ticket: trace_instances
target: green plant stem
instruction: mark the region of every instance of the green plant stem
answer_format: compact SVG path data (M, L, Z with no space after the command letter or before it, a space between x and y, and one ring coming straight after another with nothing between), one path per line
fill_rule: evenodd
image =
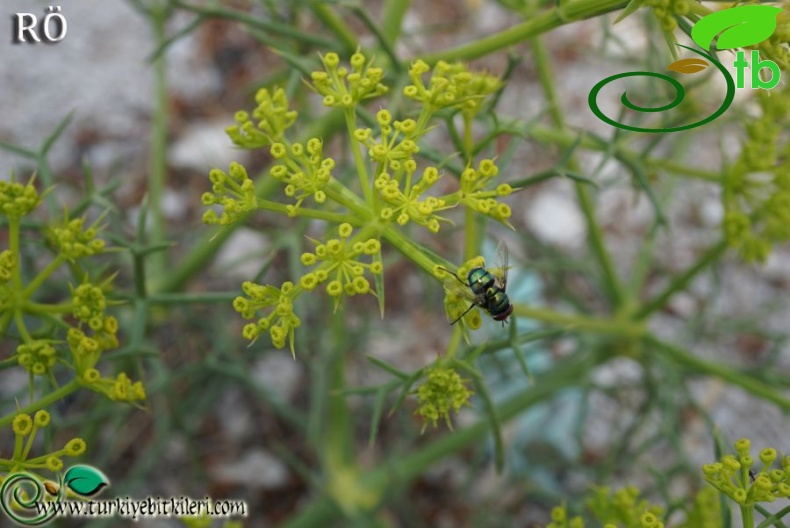
M727 251L727 245L726 241L722 240L710 247L693 266L680 275L675 277L669 285L664 290L652 300L643 306L634 314L634 318L638 320L642 320L646 318L655 311L663 307L671 296L680 291L686 289L693 279L703 270L718 260Z
M433 276L434 268L437 263L424 253L417 244L397 230L393 225L384 225L380 230L381 236L402 253L407 258L419 266Z
M80 388L79 383L75 380L71 380L70 382L44 395L38 400L26 406L0 418L0 428L4 428L11 424L16 416L22 413L32 415L38 410L45 409L53 404L57 401L66 397Z
M646 334L645 342L655 347L686 370L716 377L737 386L750 393L762 399L773 403L786 412L790 411L790 400L773 389L763 381L755 379L737 370L718 362L712 362L697 357L680 347L660 340L651 334Z
M475 212L467 206L464 211L464 218L465 222L464 229L465 238L464 253L464 261L467 261L473 258L477 255L478 242L477 233L477 220Z
M348 55L354 52L358 46L358 42L355 34L335 12L328 3L310 3L311 8L314 13L338 38L344 46L344 54Z
M23 305L24 311L29 314L43 315L48 314L63 314L70 313L73 309L73 304L69 302L67 303L55 304L54 305L27 301Z
M153 61L154 81L154 104L151 129L148 192L148 203L152 214L151 219L150 244L155 245L163 243L166 237L165 223L162 204L166 176L167 108L168 97L167 88L167 73L165 56L163 53ZM157 47L162 45L166 39L166 24L169 10L165 7L149 9L149 18L153 27L154 39ZM150 256L149 264L150 277L156 281L162 278L167 265L166 255L163 251Z
M359 5L349 7L368 29L376 38L380 47L389 59L389 67L398 75L402 68L401 64L391 43L392 41L383 32L371 17L367 9Z
M22 291L21 264L20 241L20 219L13 217L9 217L9 248L14 258L14 265L11 271L12 277L11 282L16 291Z
M1 319L3 334L12 318L15 320L21 337L26 342L30 342L30 337L24 325L24 321L21 302L25 299L19 295L22 290L21 262L20 243L20 219L9 216L9 247L14 259L14 264L11 270L11 288L12 290L10 298L5 300L8 310L3 314Z
M237 228L245 224L243 219L218 231L206 233L194 244L194 248L187 255L161 282L157 292L173 292L181 290L192 277L203 269ZM339 110L333 110L314 122L301 136L299 141L303 142L312 137L319 137L328 138L343 124L343 113ZM269 168L265 168L255 181L256 197L263 198L269 196L280 183L269 176ZM244 214L244 220L252 213Z
M23 298L29 299L41 285L46 280L50 277L52 273L66 261L66 259L63 254L59 254L27 285L22 294Z
M7 310L0 315L0 334L5 335L7 329L10 322L13 317L13 310Z
M456 325L453 329L450 341L448 343L445 353L445 359L452 360L456 355L458 351L464 331L462 325Z
M598 260L600 266L604 274L605 281L609 288L610 293L614 306L617 307L624 305L624 289L622 284L619 279L610 255L606 248L603 237L602 231L595 217L595 213L593 203L590 192L586 186L578 182L574 182L575 189L580 206L587 223L589 242Z
M179 293L165 294L163 293L150 295L146 298L150 305L172 305L218 303L226 302L230 302L238 296L237 292L197 292L195 293Z
M325 49L330 48L334 45L332 40L312 32L302 31L295 29L291 25L277 21L268 21L259 17L255 17L239 11L222 7L218 5L191 5L181 0L172 0L175 7L210 18L221 18L229 20L233 20L257 29L268 34L279 35L293 39L301 43L313 45Z
M743 524L743 528L754 528L754 507L751 505L741 505L740 508Z
M629 149L620 142L613 145L585 131L573 132L540 124L536 124L529 129L530 137L540 142L553 144L565 149L569 148L578 141L578 147L603 152L611 151L614 158L620 161L631 169L641 163L646 167L656 169L661 169L684 177L717 183L721 183L722 173L697 169L669 159L657 158L644 158L634 151Z
M334 213L321 210L302 207L295 210L295 216L305 218L320 219L335 223L342 223L346 222L356 226L362 223L358 215L347 214L343 213ZM257 205L259 209L264 210L274 211L279 213L288 214L287 205L272 201L266 200L258 200Z
M364 219L368 221L372 218L371 211L364 201L356 194L338 180L332 178L324 189L328 197L347 208L360 219Z
M596 17L625 7L628 2L624 0L578 0L570 2L561 2L561 6L556 7L508 29L491 36L454 48L431 53L421 57L426 62L432 65L440 60L453 61L474 59L506 48L561 26L576 21Z
M487 417L472 426L444 436L411 454L394 456L384 464L360 476L361 484L367 489L386 489L393 493L397 490L404 488L409 482L425 472L428 467L441 460L445 460L452 454L467 448L479 442L489 431L491 422ZM593 353L561 363L554 369L542 375L540 383L531 386L519 392L498 406L495 412L503 424L533 406L557 394L567 388L577 386L592 370L598 364L606 359L605 354ZM281 528L311 528L315 526L328 526L343 513L328 497L322 496L299 510L296 516L283 524Z
M383 7L381 21L382 33L391 45L395 43L400 35L402 28L402 23L406 13L410 6L412 0L386 0Z
M603 272L612 302L616 309L621 307L625 302L625 289L619 278L609 253L605 246L602 231L597 221L593 203L588 186L575 180L574 185L578 201L586 222L590 246L594 253ZM566 128L565 120L553 81L554 77L550 64L550 60L541 40L536 37L531 42L537 70L542 87L549 103L550 113L555 124L560 129ZM579 167L572 155L567 162L569 169L579 173Z
M15 441L13 453L10 462L15 464L20 462L23 445L24 438L20 435L15 435Z
M33 446L33 442L35 441L35 435L37 431L38 427L34 425L31 432L27 437L27 441L19 459L20 460L26 460Z
M347 345L347 332L342 313L334 313L332 323L334 345L328 352L328 382L326 398L327 402L327 412L324 424L325 432L324 454L328 469L335 468L343 468L353 464L353 458L352 448L354 443L347 400L341 391L347 386L345 381Z
M374 206L373 201L373 197L366 165L361 151L360 144L354 137L354 132L357 128L356 123L356 116L354 108L350 108L345 110L344 114L349 135L349 139L354 159L356 171L365 200L371 209Z
M24 342L27 343L33 341L32 337L28 331L25 324L24 317L24 313L21 305L15 307L13 311L17 329Z
M528 318L554 325L558 325L567 330L576 330L609 335L620 336L630 338L638 338L644 336L646 332L646 328L644 324L619 318L607 319L600 319L574 314L565 314L542 308L531 307L521 304L514 304L514 314L520 317Z
M635 338L643 336L645 332L645 327L643 323L629 321L625 319L597 319L574 314L565 314L546 309L531 307L521 304L514 304L514 314L520 317L531 318L545 323L563 326L567 329L574 329L585 330L597 333ZM444 265L445 263L437 262L421 250L418 245L390 225L386 225L381 230L381 235L407 258L425 270L432 276L436 265Z
M474 153L474 141L472 131L472 124L473 116L467 112L462 112L464 129L463 140L464 158L467 164L471 164Z
M471 208L467 207L464 211L464 229L465 235L464 260L467 261L473 258L477 255L478 246L477 221L476 214ZM463 114L463 125L464 127L463 138L464 159L468 167L471 166L474 147L472 132L472 121L470 116Z

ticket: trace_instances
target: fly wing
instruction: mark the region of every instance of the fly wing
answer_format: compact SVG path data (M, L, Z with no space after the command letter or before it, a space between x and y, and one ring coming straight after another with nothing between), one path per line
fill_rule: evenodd
M444 288L447 293L452 294L458 297L466 300L479 306L484 306L484 300L480 297L475 295L473 291L467 286L463 285L454 278L450 279L445 279L443 283Z
M463 284L457 276L452 276L443 280L443 285L446 293L445 300L445 310L449 321L455 324L467 313L475 306L485 308L485 300L482 296L478 296L467 286Z
M475 294L468 286L463 286L460 282L456 281L449 282L445 280L444 285L445 294L444 301L444 309L450 324L454 324L461 320L470 310L476 306L481 308L485 308L485 299L480 296Z
M499 241L497 248L496 266L490 270L497 280L501 289L506 292L509 257L508 249L504 241Z

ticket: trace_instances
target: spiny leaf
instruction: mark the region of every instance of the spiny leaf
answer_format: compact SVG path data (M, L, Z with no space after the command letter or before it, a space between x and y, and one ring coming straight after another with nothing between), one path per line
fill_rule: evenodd
M384 386L376 392L376 396L374 401L373 414L371 420L371 426L369 440L369 446L374 446L377 435L378 428L383 411L387 391Z
M404 380L409 378L408 374L387 363L386 362L371 355L367 355L366 357L370 362L388 372L394 376L400 379Z
M631 0L622 13L618 16L614 22L616 24L629 16L635 12L643 5L645 0Z

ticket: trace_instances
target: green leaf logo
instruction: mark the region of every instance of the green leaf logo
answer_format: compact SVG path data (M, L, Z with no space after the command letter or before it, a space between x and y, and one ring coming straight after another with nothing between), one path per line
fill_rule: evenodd
M694 26L691 33L692 39L704 50L709 50L714 39L721 34L716 44L717 50L723 50L755 45L769 38L775 30L777 25L776 16L783 10L777 7L764 5L747 5L727 9L707 15Z
M66 472L64 476L63 482L70 490L79 495L87 497L95 495L104 487L109 485L109 480L102 472L97 469L90 466L82 465L77 465L69 468Z

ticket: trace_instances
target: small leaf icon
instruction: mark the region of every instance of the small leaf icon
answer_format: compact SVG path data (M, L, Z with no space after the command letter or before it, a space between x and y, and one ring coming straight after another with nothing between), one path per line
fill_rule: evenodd
M53 496L57 495L59 490L59 486L55 483L51 481L48 481L44 482L44 487L49 494Z
M69 468L64 476L64 484L72 491L80 495L89 497L95 495L105 486L109 486L109 481L105 475L97 469L90 466L82 465L77 465Z
M699 58L688 58L676 61L667 66L667 70L685 74L696 73L703 70L709 66L709 63Z
M745 5L726 9L708 15L701 19L693 28L691 34L693 40L704 50L709 50L714 38L721 34L716 44L717 50L723 50L755 45L769 38L775 30L777 25L776 16L783 10L777 7L764 5Z

